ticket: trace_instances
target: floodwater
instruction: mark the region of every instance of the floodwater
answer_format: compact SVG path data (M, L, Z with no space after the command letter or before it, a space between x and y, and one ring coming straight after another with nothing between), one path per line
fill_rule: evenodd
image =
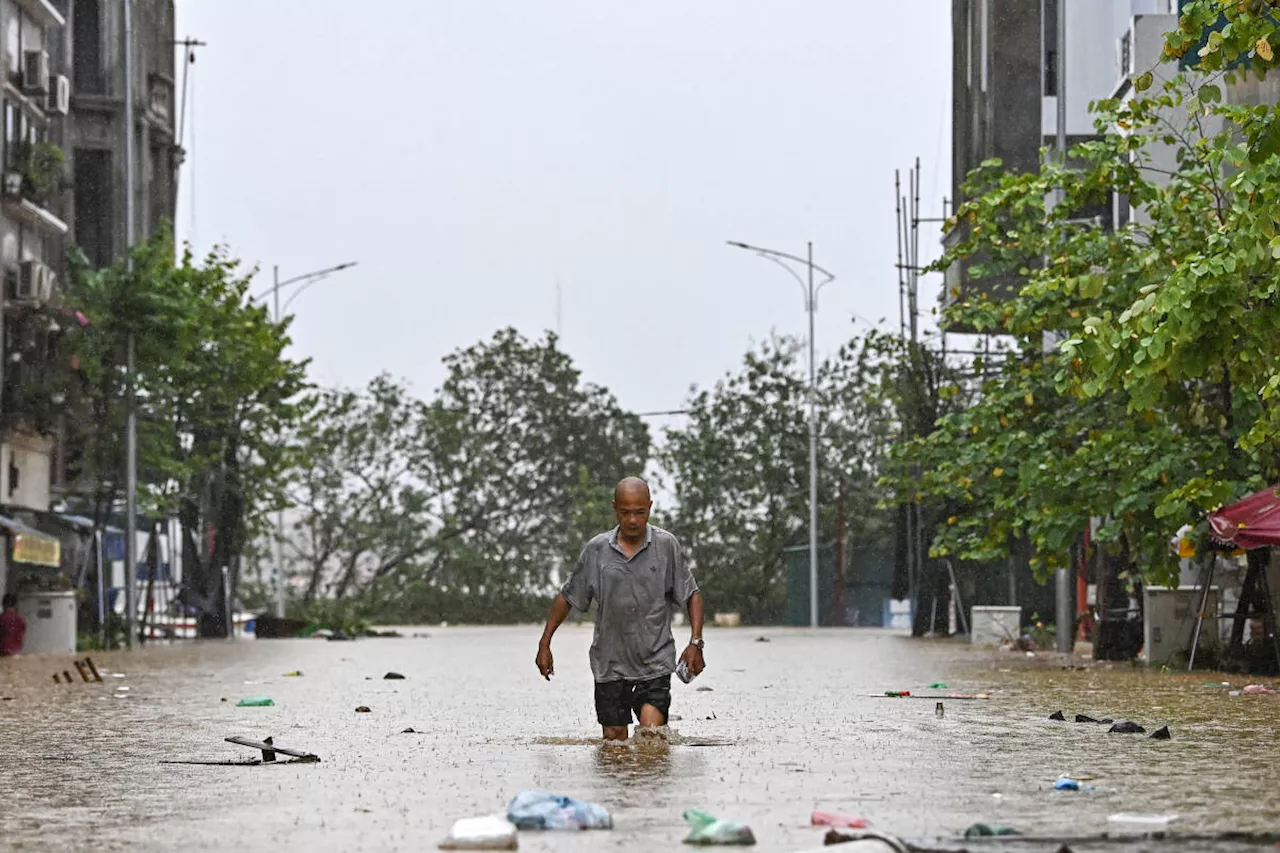
M689 742L663 749L602 747L597 740L587 659L590 626L565 625L555 640L557 677L546 684L533 667L539 628L408 629L403 639L239 641L155 646L130 654L93 654L100 667L124 673L101 684L53 684L51 673L69 667L70 656L0 661L0 848L28 850L433 850L455 819L499 811L518 791L537 787L601 802L615 815L613 832L521 834L522 851L678 850L688 807L750 823L763 851L795 851L822 845L822 831L806 826L814 808L862 815L880 830L907 837L955 836L977 821L1009 825L1039 836L1100 835L1113 812L1178 813L1182 832L1280 829L1279 695L1231 697L1207 675L1160 675L1122 666L1076 669L946 642L919 641L878 630L708 629L707 671L690 685L673 683L673 728ZM222 739L237 734L319 753L321 764L219 767L160 764L165 759L237 759L255 755ZM1106 727L1047 721L1057 710L1171 726L1172 741L1106 733ZM941 719L932 700L882 698L885 690L990 694L990 700L945 700ZM1053 782L1064 772L1097 786L1092 793L1054 791ZM272 696L274 708L237 708L238 698ZM387 670L405 674L402 682L382 679Z

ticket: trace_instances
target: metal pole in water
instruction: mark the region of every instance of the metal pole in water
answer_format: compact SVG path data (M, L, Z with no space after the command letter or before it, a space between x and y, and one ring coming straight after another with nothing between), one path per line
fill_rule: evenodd
M134 331L130 330L127 337L126 446L125 604L128 648L133 649L136 644L136 569L137 553L136 530L137 494L137 427L134 383L136 379L135 350L136 344ZM135 170L134 155L135 117L134 108L131 0L122 0L123 8L124 127L125 139L125 238L126 268L131 276L133 271L132 252L135 237L134 204Z
M818 567L818 490L817 445L815 334L816 295L814 289L813 249L811 240L808 245L809 365L810 380L809 391L809 407L810 531L809 539L810 547L810 594L811 628L819 627Z

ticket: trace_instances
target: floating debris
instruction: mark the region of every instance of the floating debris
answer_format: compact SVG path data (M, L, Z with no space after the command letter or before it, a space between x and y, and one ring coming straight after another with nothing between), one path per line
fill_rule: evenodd
M517 827L504 817L496 815L483 817L462 819L455 822L447 838L438 845L442 850L516 850L518 846L518 838Z
M355 713L371 713L371 709L367 706L362 705L355 708Z
M387 672L383 677L384 680L405 680L405 675L395 672Z
M1151 739L1162 740L1171 740L1171 734L1168 726L1164 726L1153 733L1150 737Z
M1062 711L1060 710L1050 715L1048 719L1054 721L1065 721L1065 717Z
M275 762L277 753L289 756L296 759L296 763L316 763L320 761L319 757L312 753L281 746L275 745L271 736L262 741L239 737L227 737L225 742L260 750L262 754L262 763Z
M243 698L237 702L236 707L267 707L274 706L274 702L270 697L260 696L258 697L249 697Z
M1138 723L1130 721L1119 721L1112 725L1108 731L1110 733L1135 733L1140 734L1146 732L1146 729Z

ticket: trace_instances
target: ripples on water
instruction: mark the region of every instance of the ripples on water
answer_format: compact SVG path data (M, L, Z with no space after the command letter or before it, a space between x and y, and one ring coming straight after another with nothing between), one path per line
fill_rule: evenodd
M521 850L673 850L685 833L680 812L691 807L751 823L762 850L797 850L821 845L822 832L805 825L814 808L866 816L876 828L906 836L959 834L973 822L1003 823L1043 836L1104 833L1109 813L1177 812L1182 831L1271 830L1280 825L1280 765L1274 759L1280 696L1230 696L1212 680L1247 683L1235 676L1166 676L1129 668L1066 670L954 644L913 641L877 631L771 631L769 645L752 642L760 630L708 632L708 670L695 687L673 684L673 737L621 746L600 744L586 659L590 628L566 626L555 639L560 675L546 684L533 666L539 628L433 630L430 637L335 643L313 640L190 644L94 657L100 666L125 673L102 684L53 685L50 674L70 661L33 658L0 661L0 732L0 847L36 850L432 850L456 818L500 811L519 790L538 787L601 802L615 814L611 834L522 835ZM222 741L235 734L319 753L321 764L239 767L161 765L165 759L246 759L254 753ZM1105 727L1046 720L1057 709L1172 728L1172 742L1105 733ZM872 697L885 691L990 693L988 701L945 701L945 716L935 716L934 702ZM1098 786L1094 793L1056 792L1052 783L1064 772ZM236 708L239 697L271 695L274 708ZM405 681L383 681L388 669L406 674ZM937 680L949 684L944 692L924 688Z

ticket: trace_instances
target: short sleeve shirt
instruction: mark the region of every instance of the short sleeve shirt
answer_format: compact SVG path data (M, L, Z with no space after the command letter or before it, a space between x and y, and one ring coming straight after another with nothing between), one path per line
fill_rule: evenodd
M583 549L574 572L560 592L576 610L586 611L593 600L599 604L590 659L595 682L647 680L669 674L675 671L676 653L672 629L672 613L677 608L683 609L692 595L699 590L675 535L649 524L644 544L629 560L617 545L618 529L594 537Z

